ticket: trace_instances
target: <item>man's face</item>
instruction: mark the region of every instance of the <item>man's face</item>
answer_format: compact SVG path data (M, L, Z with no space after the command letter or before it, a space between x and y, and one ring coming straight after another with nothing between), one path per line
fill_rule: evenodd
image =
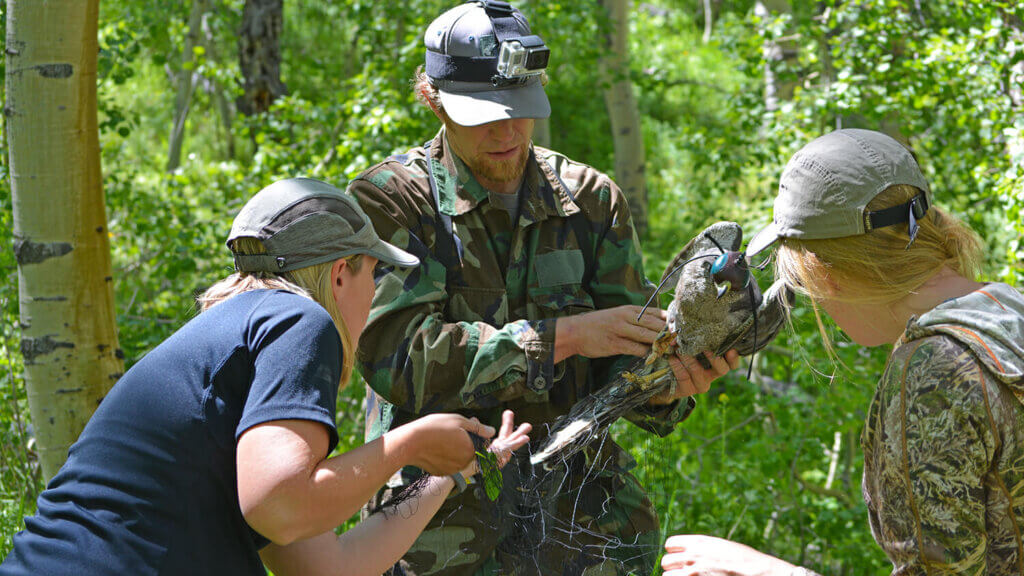
M481 184L516 182L522 177L526 164L535 121L531 119L520 119L502 120L477 126L461 126L444 117L448 139L455 152L467 165Z

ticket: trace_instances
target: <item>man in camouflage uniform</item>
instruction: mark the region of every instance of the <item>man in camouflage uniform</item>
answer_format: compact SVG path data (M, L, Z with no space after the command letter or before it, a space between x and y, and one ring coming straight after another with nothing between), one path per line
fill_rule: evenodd
M550 115L540 70L501 71L496 58L505 43L543 47L520 12L501 2L471 2L447 11L427 28L427 72L418 74L417 93L445 125L430 142L368 169L348 186L383 238L421 258L422 267L410 270L381 267L373 309L359 349L360 368L373 393L368 394L367 439L428 412L455 411L497 423L503 409L511 409L543 437L546 427L585 395L610 381L634 355L643 355L665 322L663 312L651 309L640 322L635 319L653 288L644 275L638 240L624 195L607 176L557 153L530 145L534 120ZM394 572L408 574L650 574L659 549L658 519L647 496L629 471L636 462L610 440L552 472L558 480L545 482L542 509L515 538L499 526L515 520L500 516L478 486L450 498ZM692 357L673 361L677 389L627 416L634 424L663 437L694 408L691 394L706 391L711 381L737 365L732 356L712 359L712 369L704 370ZM407 485L418 472L407 469L391 486ZM547 64L533 53L525 64ZM506 482L504 494L517 490Z

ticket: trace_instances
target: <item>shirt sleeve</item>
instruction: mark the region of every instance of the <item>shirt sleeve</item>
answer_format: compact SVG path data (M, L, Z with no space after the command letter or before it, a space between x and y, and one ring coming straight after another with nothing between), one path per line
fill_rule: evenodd
M967 350L947 338L933 337L904 345L908 350L897 350L882 380L866 426L864 491L874 536L894 565L893 575L986 574L986 495L985 476L993 457L995 438L987 415L985 381L981 366Z
M337 445L338 437L335 422L336 404L342 365L342 347L339 334L329 314L320 305L305 297L281 292L274 292L256 306L249 320L247 341L253 365L252 381L236 433L236 438L255 425L277 420L299 419L322 423L328 430L330 438L328 453Z
M408 190L384 190L366 179L356 179L349 185L348 192L356 197L382 239L417 256L421 266L403 269L379 264L376 275L377 287L368 323L361 337L358 351L361 370L371 388L400 409L414 413L492 407L531 391L526 383L546 374L549 382L553 364L555 322L551 320L520 320L496 327L482 322L445 322L443 311L449 297L446 287L446 269L426 247L442 224L436 221L430 205L412 206L406 198L416 198L415 192ZM393 176L388 183L389 188L410 185Z
M590 289L595 301L595 308L602 309L625 305L643 306L654 292L655 287L645 276L639 238L633 223L627 200L616 184L606 177L597 198L607 198L610 205L604 233L597 241L595 274ZM664 406L641 406L626 413L625 418L642 429L664 437L672 432L677 424L689 416L695 405L694 398L684 398ZM635 356L618 356L606 361L594 363L596 380L599 388L608 385L637 360ZM657 309L659 303L655 300L651 305Z

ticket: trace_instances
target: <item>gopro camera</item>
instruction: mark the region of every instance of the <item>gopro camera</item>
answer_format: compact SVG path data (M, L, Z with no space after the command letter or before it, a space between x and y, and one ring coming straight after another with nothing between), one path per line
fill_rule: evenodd
M541 74L548 65L550 50L539 36L534 35L512 39L502 42L498 58L497 70L500 77L507 80L516 79L523 79Z

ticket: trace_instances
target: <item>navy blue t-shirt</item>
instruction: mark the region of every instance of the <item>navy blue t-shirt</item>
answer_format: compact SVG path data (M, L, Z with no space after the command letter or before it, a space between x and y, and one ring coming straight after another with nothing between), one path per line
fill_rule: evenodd
M238 574L266 574L256 551L269 542L249 527L241 513L237 494L235 449L238 437L251 426L275 420L300 419L320 422L329 430L331 451L337 443L335 408L342 363L342 346L335 325L326 310L309 299L283 291L259 290L238 295L197 316L147 355L122 377L103 401L70 452L68 460L38 499L38 515L26 519L26 529L13 537L14 548L0 567L1 576L129 574L133 575Z

